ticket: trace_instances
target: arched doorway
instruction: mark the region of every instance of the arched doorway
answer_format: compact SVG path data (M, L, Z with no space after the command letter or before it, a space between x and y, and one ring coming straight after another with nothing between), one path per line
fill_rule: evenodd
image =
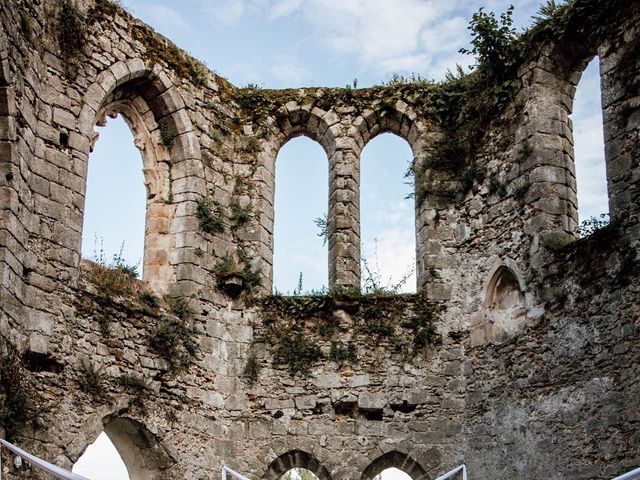
M130 480L130 478L125 465L117 450L105 432L102 432L92 444L87 448L83 454L74 465L72 471L77 474L85 476L93 480Z

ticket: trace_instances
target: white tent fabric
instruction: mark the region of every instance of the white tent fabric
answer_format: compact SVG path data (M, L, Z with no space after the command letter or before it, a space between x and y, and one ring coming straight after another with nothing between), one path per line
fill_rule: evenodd
M49 473L62 480L91 480L83 476L78 475L62 468L54 465L30 454L3 439L0 439L0 444L34 466ZM0 469L0 476L1 474L1 467Z

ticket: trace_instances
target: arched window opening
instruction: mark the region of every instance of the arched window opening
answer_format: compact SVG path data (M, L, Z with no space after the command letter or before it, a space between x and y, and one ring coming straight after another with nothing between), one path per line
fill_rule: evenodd
M112 266L117 265L135 267L139 277L142 277L142 270L145 238L146 190L139 150L135 147L133 133L121 115L109 121L107 127L100 128L99 138L89 160L85 201L82 246L82 257Z
M361 480L423 480L428 477L427 473L421 465L412 457L400 451L390 451L377 458L366 467L361 476Z
M314 457L305 451L295 449L282 454L271 462L263 476L267 480L331 480L331 476L328 470Z
M578 214L581 236L585 236L607 223L609 214L606 169L604 146L599 60L596 56L588 65L584 71L576 89L571 117L573 125L574 149L577 190Z
M394 134L385 134L377 137L367 144L361 155L361 218L362 264L361 280L363 292L370 293L385 291L393 293L407 293L416 291L416 278L415 203L405 175L411 165L413 156L409 143Z
M278 153L276 164L274 215L274 239L273 280L274 292L298 295L312 291L325 290L328 279L328 262L326 221L328 205L328 170L326 154L319 144L305 137L298 137L285 144Z
M318 476L310 470L300 467L294 467L283 474L280 478L280 480L319 480Z
M399 469L394 467L386 469L382 471L374 477L374 480L413 480L411 476Z
M125 465L114 445L106 434L103 431L97 438L95 442L89 446L83 454L74 465L72 471L78 474L94 480L129 480L130 478Z
M505 267L501 267L496 272L489 286L489 295L487 299L487 304L491 309L501 311L516 309L521 309L524 304L524 299L517 279L512 271Z
M499 266L494 272L487 286L485 302L484 318L472 322L472 345L479 345L489 341L503 341L522 330L526 321L526 306L524 294L520 284L514 272L505 266Z

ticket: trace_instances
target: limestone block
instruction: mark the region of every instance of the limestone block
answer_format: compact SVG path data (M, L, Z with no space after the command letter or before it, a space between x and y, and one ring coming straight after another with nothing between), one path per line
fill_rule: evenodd
M374 393L364 392L359 394L358 399L358 407L363 410L381 410L386 406L388 402L388 398L387 394L383 393Z
M321 388L336 388L341 386L342 382L339 375L336 373L328 373L319 375L311 379L311 381L316 387Z
M49 354L49 342L48 337L39 333L31 333L29 336L29 351L40 354Z

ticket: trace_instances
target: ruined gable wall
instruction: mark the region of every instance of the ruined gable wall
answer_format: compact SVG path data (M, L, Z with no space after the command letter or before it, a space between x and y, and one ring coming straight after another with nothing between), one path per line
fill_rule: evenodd
M405 87L361 90L306 89L280 92L240 91L210 73L122 11L101 1L90 16L88 41L69 60L60 53L57 5L25 3L2 11L3 36L0 45L5 96L3 145L11 154L3 157L2 203L2 333L23 360L24 387L37 400L46 429L23 425L14 433L20 444L62 465L70 466L104 427L117 445L135 478L205 478L225 463L254 477L274 477L292 465L308 466L324 479L356 478L392 465L405 468L416 478L429 478L466 461L480 478L509 478L514 473L552 478L555 472L578 471L577 478L605 478L632 466L638 457L633 366L637 364L637 142L632 61L637 61L634 41L635 17L599 49L606 72L605 113L613 214L620 222L610 235L555 251L576 230L571 175L566 75L560 75L553 46L522 70L523 90L487 134L475 160L488 172L470 190L445 200L428 197L417 209L419 277L428 301L444 307L433 342L413 355L415 332L402 324L413 318L416 298L400 298L396 311L377 305L366 314L350 300L330 306L328 317L336 330L320 334L315 316L288 337L307 336L330 358L332 343L353 341L359 361L340 364L326 359L312 364L310 374L291 377L286 364L274 364L276 343L269 338L262 310L244 295L233 300L216 286L215 264L222 258L246 250L252 268L260 269L265 291L270 284L275 156L290 137L305 134L323 144L330 166L330 275L335 285L357 285L359 272L359 155L367 141L386 130L408 139L418 162L443 132L420 104L420 91ZM188 368L176 371L149 338L173 314L139 302L136 294L110 295L81 275L79 253L87 159L95 125L105 109L126 114L145 153L146 180L149 185L147 252L156 251L146 268L154 288L187 298L199 350ZM526 313L515 332L496 331L487 292L492 272L505 265L518 275ZM226 224L224 231L203 232L196 211L205 196L222 205ZM84 385L87 364L100 370L101 382L96 392ZM232 200L252 211L246 223L230 220ZM445 172L438 178L443 188L462 192L460 179ZM244 372L251 354L262 369L253 384ZM28 41L20 18L25 11L33 21L32 39ZM394 334L380 336L372 319L391 323ZM14 478L36 478L33 472L11 472ZM490 188L493 178L505 188Z

